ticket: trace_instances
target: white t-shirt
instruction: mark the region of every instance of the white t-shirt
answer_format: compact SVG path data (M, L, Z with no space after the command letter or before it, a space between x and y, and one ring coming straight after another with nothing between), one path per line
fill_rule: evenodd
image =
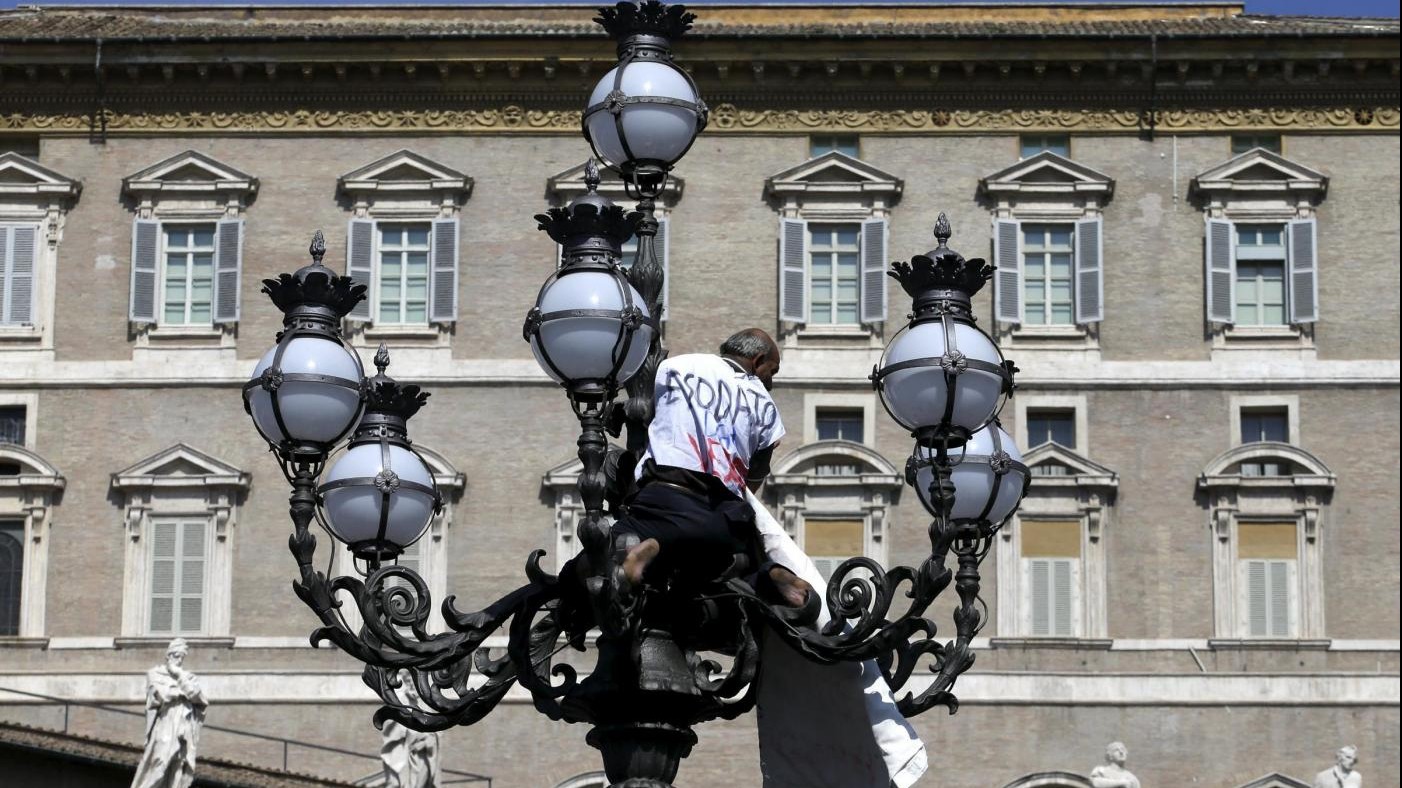
M648 447L637 467L639 477L648 458L657 464L693 470L714 476L738 496L742 498L753 454L776 444L786 434L777 407L759 379L718 356L706 354L688 354L665 359L657 369L654 416L649 429Z

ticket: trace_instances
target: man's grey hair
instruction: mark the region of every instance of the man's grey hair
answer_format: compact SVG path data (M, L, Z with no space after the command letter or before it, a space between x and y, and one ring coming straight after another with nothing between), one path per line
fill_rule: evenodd
M763 358L776 351L777 347L769 336L762 329L750 328L738 332L729 337L719 346L719 355L751 360Z

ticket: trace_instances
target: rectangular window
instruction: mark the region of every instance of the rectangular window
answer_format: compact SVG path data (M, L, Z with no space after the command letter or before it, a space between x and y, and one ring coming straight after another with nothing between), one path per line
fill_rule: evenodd
M845 440L860 443L864 440L864 411L860 409L844 408L820 408L816 410L815 419L818 440Z
M20 445L24 445L26 437L26 408L22 406L0 406L0 444L6 443Z
M378 324L428 325L428 293L430 238L430 223L376 223L378 238Z
M1267 441L1282 442L1289 442L1288 413L1287 408L1242 408L1240 413L1241 435L1241 442L1246 443Z
M860 281L860 224L823 224L809 223L810 238L809 251L810 325L859 325Z
M1296 523L1243 522L1238 524L1238 557L1240 561L1244 612L1244 635L1248 637L1286 638L1295 637L1296 624L1295 576L1298 556Z
M1046 443L1056 443L1068 449L1076 449L1076 415L1074 410L1058 409L1027 409L1027 429L1028 449Z
M1020 523L1024 588L1023 597L1026 611L1024 617L1027 633L1033 636L1076 637L1079 627L1081 524L1077 521L1024 521Z
M815 135L810 137L810 159L831 151L837 151L853 158L859 158L859 138L855 135Z
M0 521L0 636L17 636L19 632L22 599L25 547L24 522L16 520Z
M200 634L204 628L204 603L206 583L208 523L201 522L160 520L150 523L149 561L150 593L148 632L153 635L180 634Z
M213 223L189 224L162 223L164 272L163 277L162 325L213 325L212 308L214 281L215 227Z
M863 520L825 520L808 518L805 522L804 550L814 562L825 579L830 578L834 570L847 558L864 555L865 527Z
M1282 326L1286 324L1286 300L1284 226L1279 224L1259 225L1240 224L1235 226L1237 234L1236 257L1236 323L1245 326Z
M1073 286L1073 224L1022 224L1023 239L1022 250L1026 325L1074 325Z
M1281 135L1277 133L1257 133L1253 134L1231 134L1231 155L1238 155L1257 148L1262 148L1273 153L1279 154L1282 150L1281 143Z
M1063 134L1025 134L1020 136L1020 158L1025 159L1045 151L1049 151L1069 159L1069 135Z

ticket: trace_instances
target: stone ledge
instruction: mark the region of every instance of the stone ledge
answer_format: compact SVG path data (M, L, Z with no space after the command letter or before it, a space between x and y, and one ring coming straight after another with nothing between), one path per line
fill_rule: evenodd
M1221 651L1236 650L1255 650L1264 651L1271 650L1294 651L1329 651L1332 641L1328 639L1299 640L1295 639L1208 639L1208 649Z
M1102 650L1107 651L1111 649L1114 641L1110 639L1072 638L1054 637L995 638L989 639L989 647L995 649L1006 648L1029 649L1088 650Z

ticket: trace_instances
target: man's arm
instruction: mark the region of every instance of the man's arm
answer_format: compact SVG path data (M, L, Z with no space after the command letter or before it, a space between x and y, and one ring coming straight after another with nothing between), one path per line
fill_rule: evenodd
M751 492L757 492L770 473L773 453L779 444L776 442L770 446L755 452L751 459L751 463L747 476L746 485Z

